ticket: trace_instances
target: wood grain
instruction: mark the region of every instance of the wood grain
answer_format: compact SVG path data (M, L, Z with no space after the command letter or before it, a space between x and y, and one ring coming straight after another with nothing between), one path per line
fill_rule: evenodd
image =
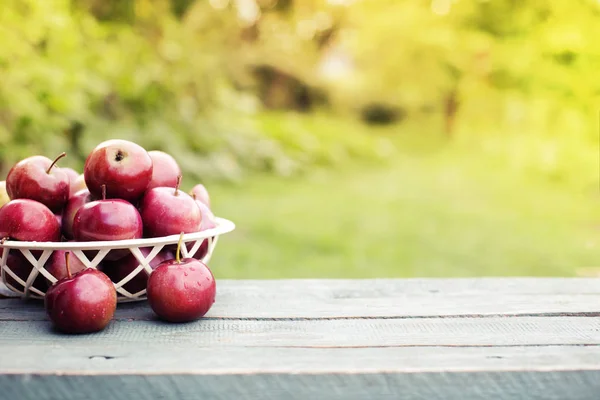
M185 343L167 346L151 343L144 343L134 347L129 343L98 343L88 340L88 343L71 344L67 342L52 344L36 343L17 347L11 346L4 349L3 358L11 361L0 366L0 374L120 375L125 374L256 374L267 373L290 374L342 373L346 374L369 373L397 373L511 371L536 371L540 372L590 370L598 370L600 363L600 346L495 346L473 347L447 347L441 346L415 347L311 348L246 346L235 347Z
M91 335L67 336L52 332L47 321L6 321L0 324L0 347L18 345L25 343L67 344L71 347L86 346L92 341L97 344L112 345L117 338L120 344L145 346L155 343L168 347L175 345L204 346L309 347L382 347L405 346L497 346L522 345L600 345L600 318L582 317L527 317L513 318L496 317L492 318L452 318L309 320L215 320L207 319L185 324L171 325L156 321L114 321L104 331Z
M583 314L600 316L600 279L560 279L505 278L501 279L467 279L445 280L440 279L388 280L327 280L239 281L223 280L218 282L217 301L207 316L217 318L342 318L353 317L368 318L383 317L390 318L401 317L491 315ZM24 303L19 299L0 299L0 320L29 319L45 318L40 311L41 302L34 300ZM148 319L152 317L147 307L134 304L120 304L116 318Z
M52 331L40 301L0 299L0 399L148 399L152 398L203 399L451 399L566 399L597 400L600 392L600 280L594 279L477 279L218 281L218 300L205 319L187 324L168 324L157 321L146 303L122 304L109 328L96 334L69 336Z
M600 389L600 373L596 371L564 371L544 372L481 372L402 374L387 373L371 374L280 374L214 375L178 374L166 375L72 375L68 376L46 375L0 375L0 399L24 399L47 400L70 399L109 399L114 400L149 399L266 400L304 400L308 399L331 400L383 400L412 399L447 400L597 400Z

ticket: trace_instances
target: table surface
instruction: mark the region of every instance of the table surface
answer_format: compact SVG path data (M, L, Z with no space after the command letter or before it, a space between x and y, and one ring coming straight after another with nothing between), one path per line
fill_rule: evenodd
M471 399L600 399L600 278L551 279L507 278L503 279L434 279L218 281L217 301L204 319L187 324L170 324L157 321L146 302L119 305L113 322L102 332L89 335L63 335L53 331L39 300L0 299L0 399L148 399L152 398L253 399Z

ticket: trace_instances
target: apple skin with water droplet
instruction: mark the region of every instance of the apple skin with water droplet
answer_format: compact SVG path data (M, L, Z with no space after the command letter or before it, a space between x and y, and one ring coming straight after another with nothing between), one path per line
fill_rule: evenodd
M186 322L196 320L204 316L214 304L216 295L216 284L213 274L205 264L198 260L191 258L184 258L180 260L176 259L163 262L153 271L148 280L147 295L150 306L160 319L171 322Z
M90 333L102 330L106 327L112 318L116 309L117 299L116 291L113 282L103 273L95 269L86 269L71 276L66 277L58 281L48 289L44 298L44 303L47 314L56 329L64 333Z

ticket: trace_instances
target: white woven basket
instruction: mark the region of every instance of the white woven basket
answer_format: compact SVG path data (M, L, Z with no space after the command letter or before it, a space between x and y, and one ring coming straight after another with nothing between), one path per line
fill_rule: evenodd
M143 239L110 241L84 242L30 242L6 241L0 246L3 250L0 262L2 282L12 291L26 298L44 299L46 288L37 288L33 284L39 274L52 283L56 282L56 278L43 267L55 250L69 250L88 268L96 268L111 250L120 249L127 249L139 262L138 267L128 275L119 281L114 283L117 293L118 302L140 301L146 299L146 289L142 290L136 293L130 293L123 286L139 273L145 271L149 274L153 271L149 264L154 258L165 246L176 245L180 239L180 235L173 235L164 237ZM216 227L199 232L183 235L183 241L180 254L184 257L193 257L206 239L208 245L207 252L201 259L206 265L209 261L218 241L219 236L230 232L236 229L234 223L224 218L215 218ZM7 259L10 252L20 252L33 267L26 280L20 278L7 266ZM84 251L99 251L90 261ZM146 258L142 253L140 248L153 248ZM9 280L18 283L21 287L15 287ZM190 241L194 244L188 249Z

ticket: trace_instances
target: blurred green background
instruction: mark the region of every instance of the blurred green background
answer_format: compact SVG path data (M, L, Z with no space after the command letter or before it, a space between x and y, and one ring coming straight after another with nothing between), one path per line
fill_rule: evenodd
M595 274L600 256L599 158L600 78L600 1L594 0L154 0L3 0L0 8L0 170L4 176L14 162L36 153L52 157L65 150L69 155L60 165L81 169L87 152L103 139L122 138L173 154L183 167L185 188L202 181L211 192L214 212L237 223L237 231L222 238L211 263L217 277L258 278L293 277L366 277L556 275L566 276Z

